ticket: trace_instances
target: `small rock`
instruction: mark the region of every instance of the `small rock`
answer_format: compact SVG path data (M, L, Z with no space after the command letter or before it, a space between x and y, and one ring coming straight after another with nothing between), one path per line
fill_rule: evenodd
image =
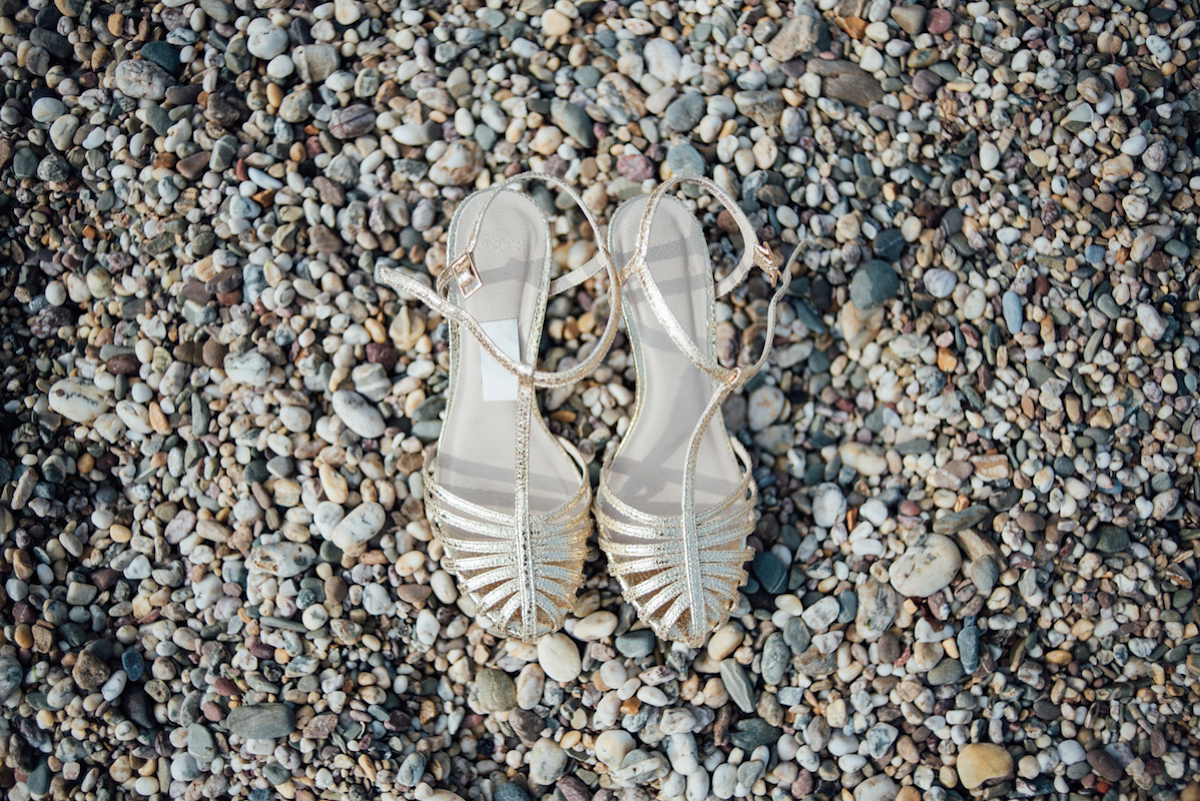
M362 437L372 439L382 436L387 428L380 412L361 395L349 390L338 390L333 393L332 400L333 409L347 428Z
M596 737L594 749L598 760L611 767L619 767L624 758L635 746L635 742L631 734L622 730L608 730L601 733Z
M140 99L161 100L165 95L168 87L174 83L169 73L157 64L144 59L127 59L118 63L114 73L116 88L128 97Z
M871 260L855 270L850 289L850 296L853 303L861 310L869 311L882 305L898 292L900 284L899 277L894 269L886 262L879 260Z
M1136 311L1138 321L1146 335L1156 341L1161 340L1166 333L1167 327L1165 322L1158 310L1148 303L1140 303Z
M1096 771L1096 775L1108 782L1117 783L1124 777L1124 769L1114 756L1103 748L1094 748L1087 752L1087 764L1092 766L1092 770Z
M801 618L812 633L823 631L836 621L839 614L839 604L836 598L827 596L803 611Z
M588 615L576 623L571 633L574 638L587 642L601 640L611 635L617 628L619 621L615 613L604 610L599 610Z
M783 392L776 386L765 384L756 389L751 395L748 402L748 420L751 430L760 431L776 421L783 412L786 402Z
M828 28L818 12L809 5L797 3L794 15L783 23L779 31L767 46L768 53L779 62L787 62L799 56L806 56L815 50L824 49L828 46L829 36Z
M953 24L953 15L950 11L938 8L934 8L929 11L926 22L926 31L931 34L936 36L947 32Z
M887 472L888 467L886 458L874 448L857 442L849 442L842 445L838 451L844 464L864 476L880 476Z
M831 60L813 59L808 62L808 69L822 78L822 92L824 96L866 108L883 99L883 90L878 80L855 63L842 59Z
M1011 290L1003 292L1002 301L1002 309L1007 328L1012 335L1019 334L1024 323L1024 316L1023 303L1019 295Z
M733 701L745 714L755 711L756 697L753 686L744 669L739 663L732 659L724 659L719 666L720 674L726 690Z
M246 46L248 52L254 57L265 60L270 60L280 55L286 51L288 44L287 32L274 24L266 17L256 17L249 22L246 31L247 35Z
M506 712L513 709L516 705L516 688L515 683L509 675L503 671L491 668L481 668L475 677L480 701L487 710L493 712Z
M529 779L533 784L545 786L551 785L562 775L566 768L568 757L566 753L559 744L548 738L541 738L529 751Z
M231 710L226 720L230 732L234 735L247 739L272 739L285 737L293 731L295 722L293 709L281 703L244 704Z
M944 535L931 533L924 536L912 545L894 562L889 571L892 586L904 597L927 597L951 584L961 565L962 557L955 543Z
M865 780L856 786L854 790L854 801L895 801L900 789L894 780L885 774L878 774Z
M738 92L734 95L733 99L738 111L745 115L758 124L765 126L775 126L779 124L785 105L781 92L772 90L752 90Z
M72 677L77 685L84 690L97 690L109 678L111 671L105 662L90 651L85 650L79 653L72 671Z
M649 39L643 49L643 56L647 71L665 84L670 85L677 82L682 63L682 57L674 44L666 39L658 38Z
M783 592L786 588L787 582L787 571L780 558L770 551L757 554L753 561L753 568L755 576L758 580L763 590L769 593L776 594Z
M288 542L279 542L254 547L251 551L249 566L262 572L282 578L288 578L302 573L316 563L317 555L313 548L305 544Z
M19 662L13 656L0 656L0 703L6 701L20 685L24 676L24 672Z
M956 275L946 269L937 268L926 271L923 278L926 291L935 298L942 299L950 297L958 282Z
M443 186L459 186L473 183L483 168L483 159L482 152L477 144L468 140L456 140L449 145L445 152L429 169L428 178L436 184Z
M911 36L915 36L922 32L926 17L926 8L921 5L916 4L912 5L898 5L893 7L890 13L892 17L902 29Z
M577 646L566 634L560 632L543 636L537 644L538 663L549 677L561 683L571 682L579 676L582 668L581 658Z
M855 620L856 629L862 640L869 641L880 638L891 626L898 614L900 599L893 588L870 577L858 590L858 607Z
M812 504L814 523L823 528L831 528L841 520L847 511L847 502L839 486L832 483L825 483L818 486L814 492Z
M329 124L329 132L338 139L349 140L368 133L374 130L376 115L369 107L363 104L356 104L348 107L335 110L332 114Z
M111 398L107 393L99 389L93 382L78 378L66 378L55 383L50 389L48 396L50 409L75 423L91 423L112 408Z
M254 387L263 387L267 382L271 365L264 355L256 351L249 351L239 354L229 354L225 356L223 366L227 377L236 383Z
M1130 548L1131 540L1127 531L1123 528L1112 525L1102 525L1096 529L1097 539L1095 549L1102 553L1117 553L1126 551Z
M639 629L619 635L616 639L615 644L618 652L625 657L633 659L640 659L652 653L658 640L650 629Z
M355 508L336 524L330 534L330 540L347 555L354 556L360 555L366 550L368 541L382 529L386 521L386 511L380 504L373 502L364 502Z
M1014 768L1014 759L1003 746L987 743L973 743L963 747L959 754L956 767L960 780L967 789L974 790L987 782L1010 777Z

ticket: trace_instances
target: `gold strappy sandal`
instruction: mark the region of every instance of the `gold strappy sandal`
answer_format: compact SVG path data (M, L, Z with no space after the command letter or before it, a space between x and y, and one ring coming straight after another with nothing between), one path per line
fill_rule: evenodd
M774 333L776 305L789 284L791 263L781 274L771 251L759 241L742 210L712 180L688 177L665 182L649 196L628 201L615 213L609 228L609 251L621 265L622 309L637 374L636 404L628 432L602 468L594 508L602 547L626 597L659 638L699 647L711 631L723 624L738 601L738 590L748 576L743 563L753 555L746 542L755 525L756 487L751 477L752 459L740 442L726 434L720 411L723 401L758 371L767 359ZM715 358L715 301L740 283L753 265L758 265L777 287L769 303L765 346L756 363L727 370ZM735 217L747 249L737 268L715 285L704 234L688 206L667 193L683 182L694 183L714 195Z
M591 372L605 356L615 336L620 289L605 244L598 241L594 260L552 281L551 234L542 212L528 196L510 189L515 183L535 179L555 184L579 204L594 232L599 231L594 217L568 185L547 175L524 173L466 198L455 212L449 232L447 268L439 275L435 292L407 272L381 264L376 279L418 299L450 322L450 373L444 424L437 446L426 455L425 510L446 553L446 563L483 618L510 636L529 641L560 628L582 581L582 566L592 525L589 515L591 488L584 460L571 443L553 436L539 413L534 389L567 386ZM548 296L575 287L602 268L607 272L613 309L599 342L586 359L570 369L552 372L538 370L536 364Z

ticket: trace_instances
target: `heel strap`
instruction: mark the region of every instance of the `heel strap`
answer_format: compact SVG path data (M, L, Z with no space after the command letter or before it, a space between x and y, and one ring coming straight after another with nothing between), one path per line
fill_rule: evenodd
M615 337L620 309L620 286L613 263L606 246L599 242L597 257L559 279L557 291L563 291L581 283L603 267L609 279L610 314L599 342L586 359L570 369L555 371L537 370L536 363L528 364L511 358L488 336L474 317L450 297L452 289L458 289L460 297L467 297L482 286L474 261L473 251L484 214L500 192L510 188L515 183L530 179L544 180L560 187L582 208L594 231L598 230L595 219L577 194L565 183L551 176L526 172L508 179L489 191L490 195L473 227L464 250L440 275L436 292L407 271L382 263L376 267L376 280L417 298L446 319L465 327L494 361L524 384L547 388L567 386L576 382L594 370L606 356ZM555 282L551 281L550 289L555 289Z
M744 212L715 182L703 177L684 176L675 178L662 184L651 194L642 214L636 251L618 275L622 285L635 275L647 297L652 311L679 350L700 370L733 390L750 378L765 362L771 349L778 301L782 298L790 282L791 268L798 253L794 253L784 269L780 270L771 249L760 241ZM758 265L776 288L769 302L767 331L763 349L755 363L750 367L729 369L722 366L690 338L670 308L653 278L646 261L653 218L657 206L666 193L682 183L694 184L711 193L730 211L742 234L745 248L738 266L715 286L715 297L721 297L742 282L752 266Z
M497 189L503 189L528 180L538 180L557 187L569 195L574 202L583 212L596 240L597 254L586 263L551 281L547 293L552 296L578 285L600 271L606 264L611 262L598 221L583 201L567 183L551 175L527 171L506 179ZM472 288L462 295L466 298L482 285L474 268L474 254L483 220L489 208L500 193L493 192L473 224L462 252L448 268L454 272L461 293L464 282Z

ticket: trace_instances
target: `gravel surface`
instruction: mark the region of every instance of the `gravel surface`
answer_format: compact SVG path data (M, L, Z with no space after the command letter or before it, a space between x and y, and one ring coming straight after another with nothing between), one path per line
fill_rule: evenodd
M889 0L584 2L165 0L158 4L0 0L0 786L10 799L417 799L421 801L725 801L964 801L971 798L1200 800L1200 606L1194 601L1200 549L1197 364L1200 359L1198 10L1178 0L893 3ZM439 437L447 380L448 326L372 280L381 261L435 276L445 265L445 232L455 206L472 190L528 168L571 182L600 218L674 174L707 174L734 196L779 257L802 249L768 366L723 408L728 426L754 451L760 506L751 575L733 619L697 651L660 642L634 617L596 549L565 631L526 645L480 627L443 566L421 504L423 452ZM594 471L628 426L636 374L621 337L603 367L579 385L541 396L552 430L576 443ZM609 310L594 282L550 304L541 363L553 370L594 346ZM727 366L761 348L768 284L756 276L718 305L717 352ZM545 186L529 187L562 236L554 256L566 268L592 256L581 214ZM740 246L729 213L695 198L718 263L731 265Z

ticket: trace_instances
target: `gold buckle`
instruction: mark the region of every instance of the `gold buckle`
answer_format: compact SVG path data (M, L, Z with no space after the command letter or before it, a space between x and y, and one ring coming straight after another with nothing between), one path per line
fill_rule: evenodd
M454 272L454 277L460 293L463 298L470 297L483 286L472 253L468 250L463 253L450 264L450 269Z
M760 242L755 245L754 250L754 259L756 264L765 272L769 279L772 286L775 286L781 274L772 251L766 244Z

